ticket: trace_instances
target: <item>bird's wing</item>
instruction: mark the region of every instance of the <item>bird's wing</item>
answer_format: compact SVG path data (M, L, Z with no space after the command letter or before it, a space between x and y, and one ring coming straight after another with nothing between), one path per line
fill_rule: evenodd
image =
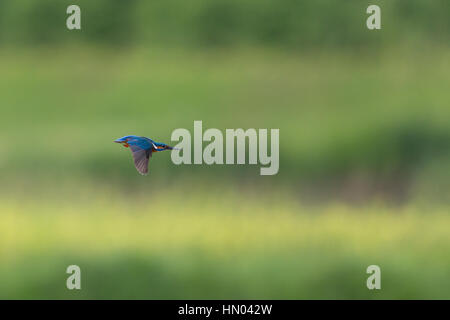
M135 145L130 145L130 149L131 149L134 161L135 166L139 173L143 175L149 174L148 173L148 165L149 159L152 155L152 150L150 149L143 149Z

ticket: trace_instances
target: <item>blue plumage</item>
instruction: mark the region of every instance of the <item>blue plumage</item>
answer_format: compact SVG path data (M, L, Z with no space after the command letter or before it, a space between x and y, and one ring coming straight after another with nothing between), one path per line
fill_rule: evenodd
M113 141L121 144L125 147L129 147L132 152L133 157L135 166L139 173L146 175L148 172L148 162L153 152L157 152L166 150L170 150L175 149L163 143L156 142L149 138L132 135L128 135Z

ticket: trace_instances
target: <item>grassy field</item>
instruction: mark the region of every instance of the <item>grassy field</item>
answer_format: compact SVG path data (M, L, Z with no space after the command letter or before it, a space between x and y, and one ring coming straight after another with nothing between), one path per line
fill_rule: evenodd
M286 53L276 50L248 49L192 51L172 49L109 51L102 49L5 49L0 52L0 142L0 298L296 298L445 298L450 299L450 222L449 209L450 91L450 49L444 48L422 49L397 48L379 52L316 52ZM167 152L151 158L150 175L142 178L134 169L129 152L111 141L126 134L145 135L167 143L174 128L192 129L194 120L202 120L205 128L280 128L280 172L274 177L260 177L258 166L174 166ZM82 268L82 290L76 292L65 289L66 267L74 263ZM382 267L382 291L366 290L366 267L374 263Z
M129 164L129 156L110 141L126 134L147 135L170 143L170 134L176 128L186 128L193 131L193 120L202 120L205 128L280 128L281 140L280 152L281 162L280 179L315 175L329 176L357 169L380 172L423 165L422 161L448 156L450 111L445 103L448 99L450 49L408 53L407 49L375 54L367 53L332 53L289 54L268 50L202 51L152 50L124 52L73 50L21 52L5 50L1 55L0 93L2 97L2 112L0 134L3 142L1 165L15 175L38 171L62 173L70 169L70 174L87 174L91 176L131 175L134 170ZM155 172L182 174L196 169L205 173L204 167L174 167L164 154L165 160L156 159L152 164ZM248 170L252 176L257 174L256 168L246 166L241 169L214 166L207 168L207 176L212 169L239 175Z
M450 282L449 259L450 241L448 208L419 208L409 206L393 209L375 205L357 208L336 204L313 208L303 206L281 194L276 194L273 199L254 196L244 199L239 193L207 190L189 192L173 189L146 196L130 198L108 187L84 190L71 197L64 197L56 192L40 199L14 201L2 199L0 208L2 222L0 226L2 263L0 268L1 298L173 298L280 299L407 298L450 298ZM80 265L82 272L82 290L76 292L65 289L65 269L72 264ZM366 287L366 267L374 263L382 268L382 291L369 291ZM200 200L200 196L208 196L206 201Z

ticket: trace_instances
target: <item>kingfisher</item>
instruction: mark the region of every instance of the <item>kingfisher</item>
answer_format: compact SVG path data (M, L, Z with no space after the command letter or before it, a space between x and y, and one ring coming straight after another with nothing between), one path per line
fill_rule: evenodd
M148 175L148 165L149 159L152 155L152 153L166 150L170 150L177 149L167 145L163 143L159 143L149 138L132 135L128 135L113 141L116 143L120 143L125 147L130 148L134 160L134 164L138 172L143 175Z

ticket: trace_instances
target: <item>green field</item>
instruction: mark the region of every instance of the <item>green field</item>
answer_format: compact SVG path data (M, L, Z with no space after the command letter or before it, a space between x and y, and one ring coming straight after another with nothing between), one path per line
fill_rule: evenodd
M450 125L450 49L443 47L414 50L400 47L378 52L321 51L289 52L275 49L235 48L226 50L154 49L113 50L86 48L42 48L30 50L4 48L0 53L0 85L1 107L0 130L0 298L138 298L319 299L369 298L450 299L449 167ZM205 128L280 128L280 172L274 177L259 176L259 166L174 166L168 153L157 154L151 159L149 176L141 177L134 169L129 152L111 141L126 134L139 134L169 143L172 130L179 128L193 129L193 120L202 120ZM67 265L78 264L82 271L82 291L68 291L65 286ZM382 291L369 291L366 287L366 268L373 263L382 268Z
M5 172L26 176L31 172L54 172L102 177L119 176L126 179L135 171L129 163L129 155L118 149L112 140L126 134L148 135L170 143L170 134L176 128L186 128L193 131L193 120L202 120L204 128L280 128L280 156L282 168L278 176L280 180L290 180L297 175L302 178L341 175L351 171L380 172L392 170L413 170L448 157L450 110L447 104L448 98L450 49L440 48L411 52L406 48L375 54L369 52L290 54L275 50L250 49L187 51L173 49L118 51L68 49L31 51L5 50L0 55L2 110L0 134L3 142L1 166L9 168ZM179 175L196 170L207 175L215 169L234 176L249 171L252 178L258 174L256 167L176 167L166 160L171 156L164 154L151 163L156 173Z
M149 196L128 197L106 186L85 189L76 196L63 197L58 192L38 200L1 200L2 264L0 268L1 298L68 298L209 299L214 298L237 299L343 299L368 298L435 299L450 298L449 245L450 241L448 208L418 208L410 206L394 209L378 206L356 208L337 204L313 208L305 207L278 193L271 199L266 195L263 201L256 195L245 199L235 192L190 192L174 189L153 193ZM82 271L82 291L70 291L65 288L65 269L72 264L78 264ZM366 267L373 264L380 265L382 272L382 290L375 292L366 289Z

